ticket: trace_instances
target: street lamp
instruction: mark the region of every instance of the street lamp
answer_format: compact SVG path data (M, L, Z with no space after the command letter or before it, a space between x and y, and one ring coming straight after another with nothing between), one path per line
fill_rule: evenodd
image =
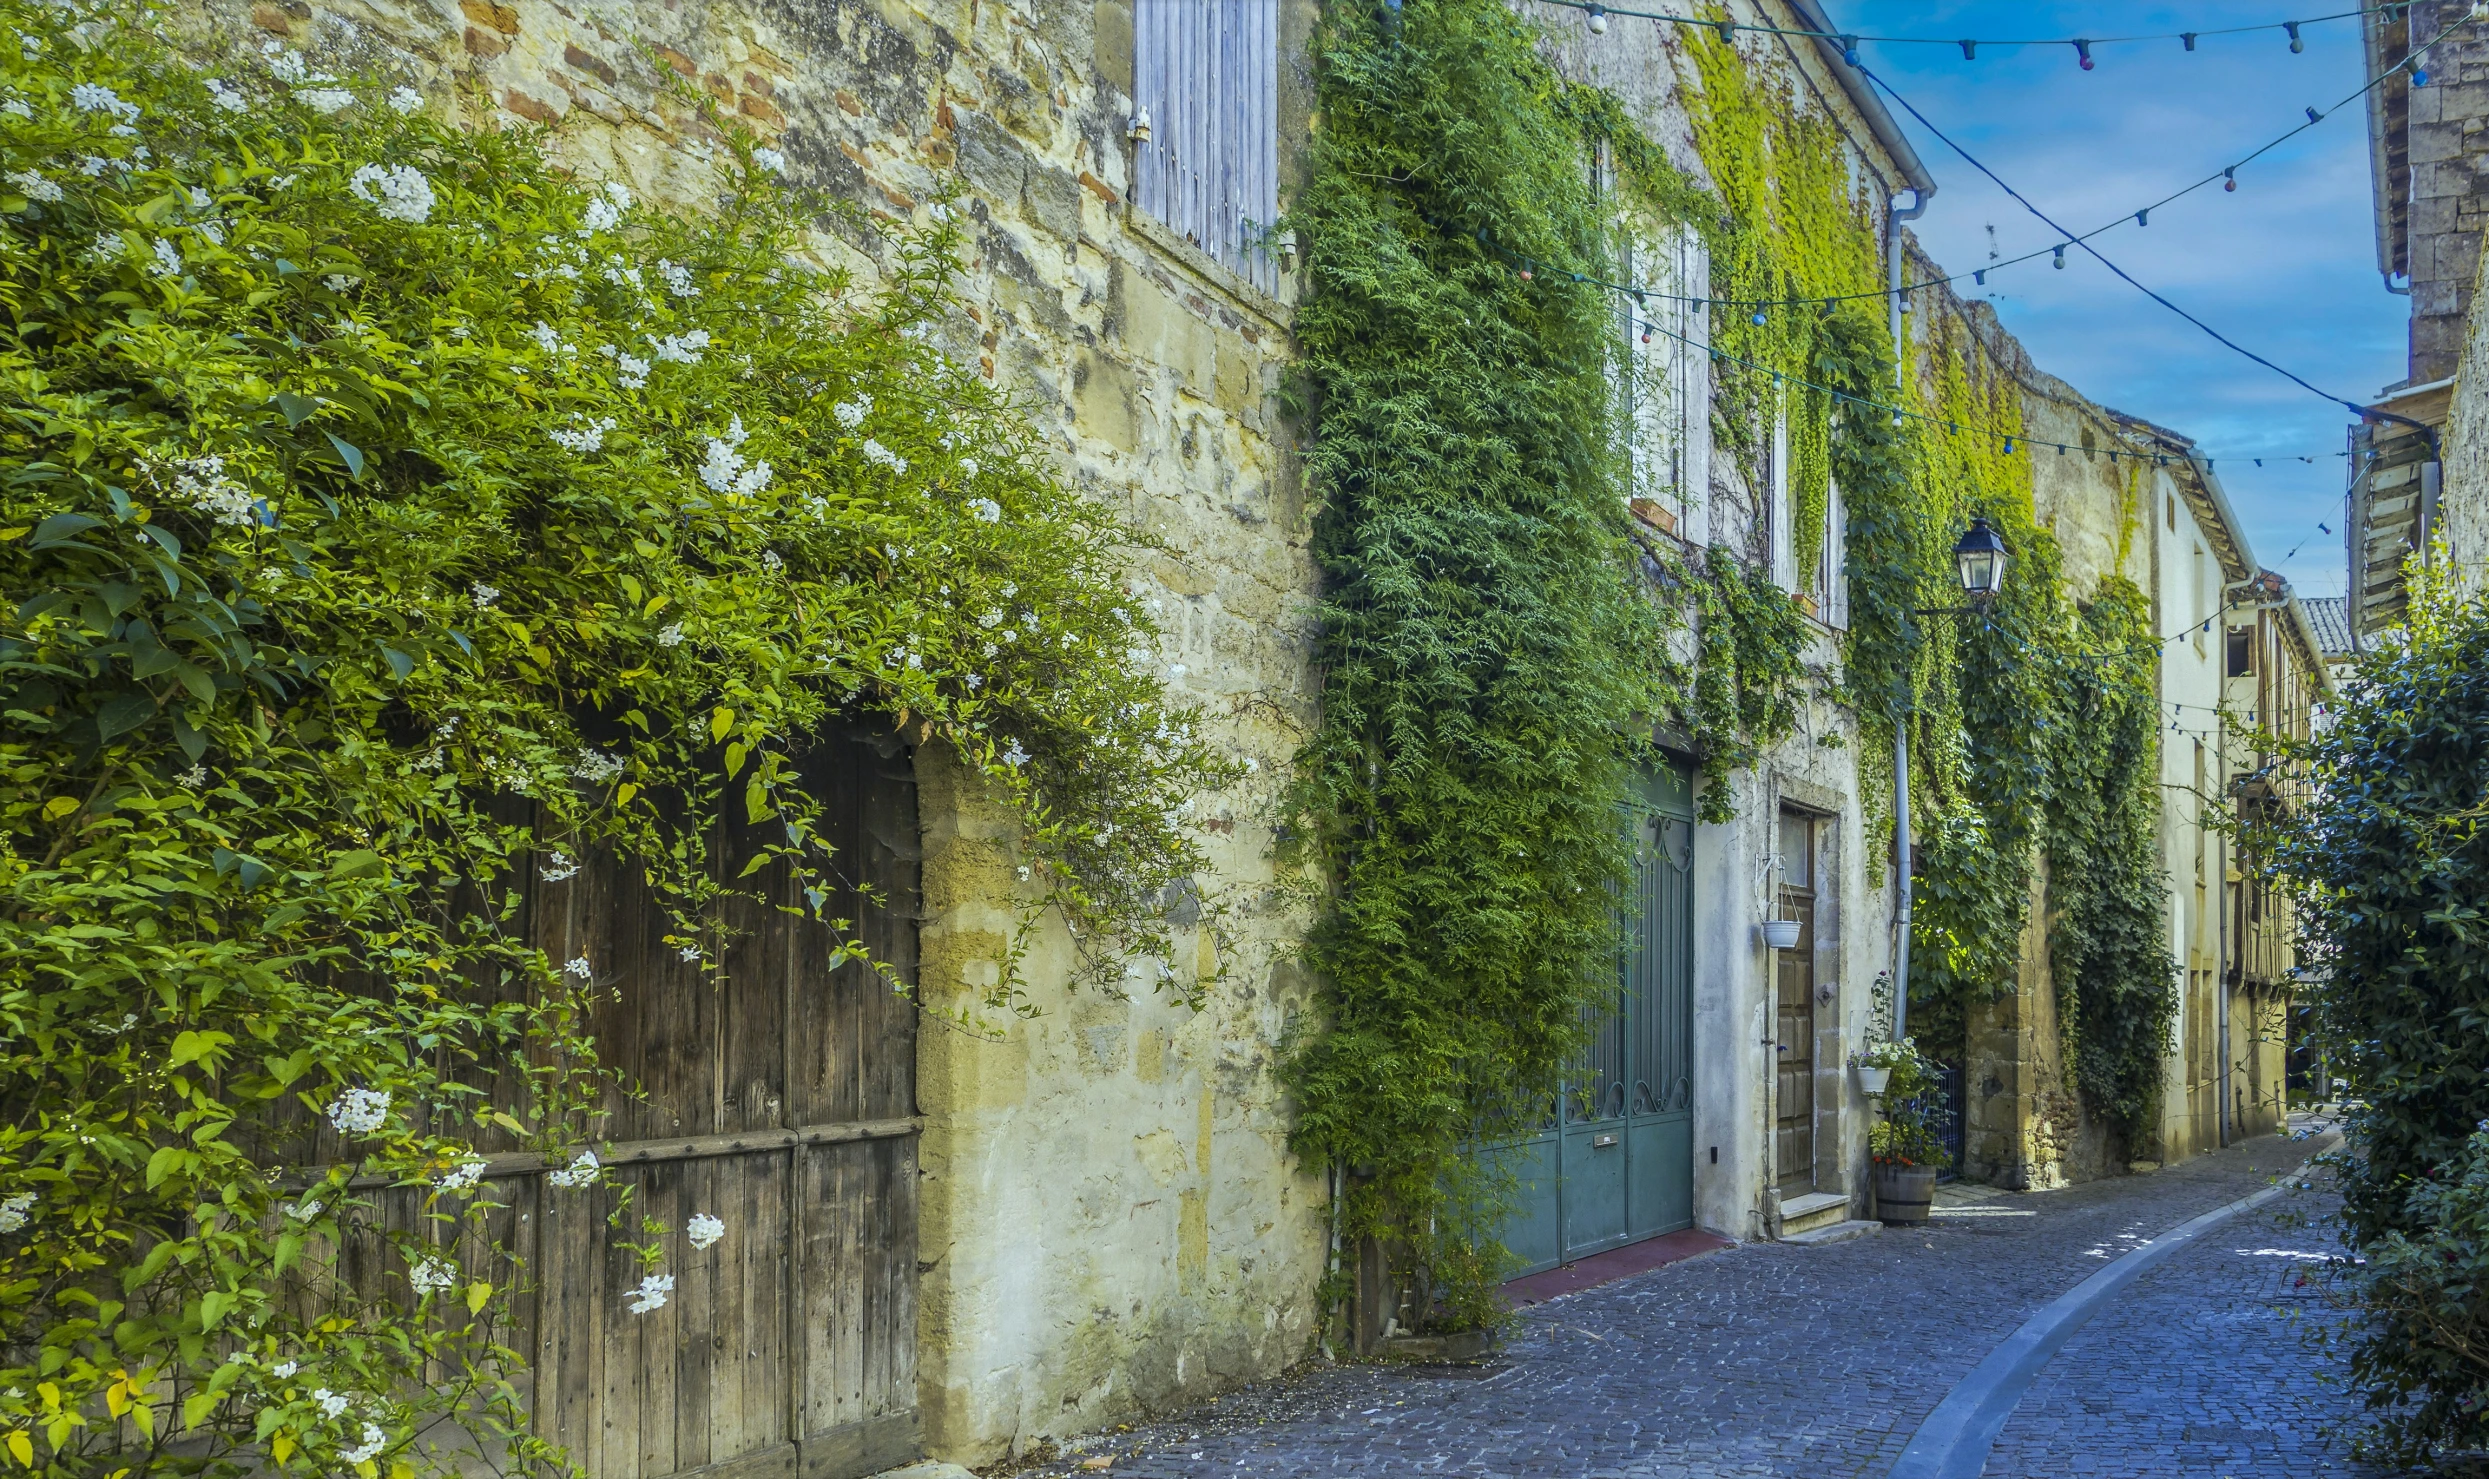
M1956 545L1954 552L1963 590L1974 602L1983 604L1999 594L2009 556L2004 542L1984 517L1978 517Z
M1897 1040L1906 1035L1913 883L1911 873L1908 740L1909 716L1897 711L1894 717L1894 813L1898 900L1894 978L1896 982L1892 1032ZM1984 517L1976 517L1954 548L1961 586L1971 605L1966 607L1917 610L1913 616L1977 614L2000 593L2009 554L2003 540Z

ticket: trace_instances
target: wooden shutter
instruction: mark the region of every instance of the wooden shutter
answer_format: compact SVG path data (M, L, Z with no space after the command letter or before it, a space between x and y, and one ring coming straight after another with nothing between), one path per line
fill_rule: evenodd
M1268 241L1277 213L1276 121L1278 0L1137 0L1134 11L1135 105L1151 119L1151 136L1135 148L1134 203L1267 293L1277 292L1277 263Z

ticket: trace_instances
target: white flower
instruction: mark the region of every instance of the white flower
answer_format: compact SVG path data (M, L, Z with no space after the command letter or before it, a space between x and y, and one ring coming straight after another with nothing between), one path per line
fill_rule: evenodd
M574 957L563 965L563 973L588 981L593 975L593 969L587 957Z
M139 107L120 98L112 88L97 83L78 83L71 89L71 100L77 107L89 112L109 112L126 123L135 121L140 115Z
M63 191L59 185L32 171L26 170L14 170L6 174L7 181L16 186L31 200L41 203L55 203L63 199Z
M474 605L479 611L491 608L501 594L499 589L481 581L471 583L470 595Z
M644 387L650 367L650 362L622 352L615 357L620 373L617 378L624 388L635 389Z
M863 442L861 450L867 461L886 467L898 474L905 475L909 466L907 460L882 445L875 439L869 437Z
M583 1150L564 1170L552 1173L547 1178L550 1184L564 1188L590 1185L598 1179L600 1163L593 1151Z
M962 458L959 465L963 481L972 481L979 475L980 465L976 458Z
M362 1425L362 1440L359 1446L342 1450L340 1456L347 1465L358 1465L369 1461L375 1457L385 1445L385 1435L379 1427L368 1422Z
M1015 737L1010 740L1009 747L1002 757L1006 763L1015 767L1024 763L1031 758Z
M409 1273L410 1285L419 1296L450 1288L455 1280L454 1270L446 1261L435 1258L426 1258L414 1266Z
M701 363L701 353L711 342L711 336L704 328L678 336L649 336L658 360L690 364Z
M174 776L175 783L190 788L195 788L205 785L208 779L208 774L203 764L194 764L191 768Z
M1172 680L1181 680L1186 676L1189 670L1185 664L1172 664L1169 669L1169 675Z
M263 44L263 54L268 57L271 74L279 81L290 85L305 80L305 67L300 53L284 48L274 40Z
M619 758L606 754L591 747L582 747L573 772L577 777L592 784L602 784L622 775L626 763Z
M773 173L783 173L785 166L785 159L783 153L777 149L763 146L755 148L752 152L753 161L763 169Z
M873 398L869 395L861 395L856 400L836 403L832 409L833 415L844 428L852 430L862 423L873 407Z
M675 1284L674 1276L651 1274L644 1277L640 1284L629 1293L630 1303L627 1309L634 1314L645 1314L664 1307Z
M750 497L766 487L772 479L774 469L765 461L747 463L736 449L747 436L737 415L723 436L709 439L707 457L698 470L701 480L714 491Z
M358 285L362 279L358 276L334 273L324 276L323 283L330 291L341 294Z
M995 501L989 498L979 498L971 501L967 506L980 521L990 523L1000 522L1003 512L1001 506Z
M701 952L697 946L683 946L678 953L680 959L686 962L700 960Z
M249 99L222 79L210 77L204 80L211 104L224 111L238 113L246 111L250 108Z
M292 1377L299 1369L299 1364L291 1359L277 1363L270 1368L273 1375L280 1379L286 1379Z
M550 354L564 352L567 348L556 330L540 319L533 328L527 332L527 336L533 339L545 353Z
M10 98L0 102L0 113L5 113L29 120L34 116L31 107L25 100L18 98Z
M437 200L427 178L418 170L406 165L386 166L367 164L356 169L349 182L349 190L358 198L374 205L377 213L384 218L415 223L424 223Z
M683 627L679 622L663 628L657 635L656 639L660 646L670 648L677 646L684 640Z
M20 1192L0 1201L0 1233L13 1233L22 1229L30 1219L31 1211L38 1198L36 1193Z
M970 691L974 692L980 690L984 680L981 675L972 672L966 675L964 681Z
M355 1088L344 1091L329 1107L328 1116L338 1131L347 1134L370 1134L380 1129L387 1119L391 1103L391 1094L387 1091Z
M175 460L158 467L158 473L171 475L173 493L220 523L246 527L256 522L255 502L249 490L227 476L223 459L210 454L197 457Z
M776 551L764 549L761 559L764 566L774 573L783 569L784 560Z
M480 1158L471 1158L454 1166L442 1174L436 1184L442 1192L462 1192L477 1186L486 1168L486 1162Z
M656 269L673 296L688 298L697 295L698 290L689 268L666 259L659 259Z
M689 1220L687 1226L687 1239L694 1249L705 1250L721 1240L725 1234L725 1224L717 1217L704 1213L695 1213Z
M583 223L589 232L599 232L610 229L619 222L623 213L628 209L632 201L628 190L619 183L607 183L601 193L593 194L583 214Z
M153 260L150 269L156 276L178 277L184 271L184 263L178 250L170 241L159 238L152 241L152 252Z
M411 88L400 86L392 91L387 100L390 107L402 114L413 114L420 111L424 105L422 96Z
M589 420L583 419L575 428L547 430L548 437L560 445L576 453L586 454L600 450L604 435L616 425L612 417Z
M295 89L291 94L293 98L323 115L335 114L356 102L353 92L339 87L305 87Z
M540 877L547 882L559 882L567 880L579 871L579 864L568 857L565 851L555 849L548 855L548 865L540 870Z
M306 1198L300 1202L282 1205L281 1209L284 1215L290 1220L307 1222L316 1219L323 1209L323 1205L319 1200Z
M80 172L90 177L100 177L104 170L112 165L113 161L99 156L86 155L81 158L79 166ZM116 242L121 239L116 232L111 238ZM99 245L106 238L98 237Z
M313 1400L326 1416L333 1419L341 1415L348 1407L348 1399L325 1388L315 1388L311 1395Z
M609 265L601 270L601 275L609 282L617 286L625 286L644 292L642 277L638 268L622 264L619 258L609 258Z

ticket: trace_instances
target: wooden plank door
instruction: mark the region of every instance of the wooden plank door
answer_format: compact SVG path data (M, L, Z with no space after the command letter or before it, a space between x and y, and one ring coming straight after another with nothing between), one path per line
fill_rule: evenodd
M1776 1119L1775 1152L1779 1194L1785 1198L1814 1190L1815 971L1814 966L1814 859L1812 819L1792 812L1780 816L1780 917L1800 922L1799 940L1793 948L1776 952Z
M538 1285L533 1388L538 1431L565 1446L591 1478L848 1479L915 1458L915 1253L917 1124L913 1091L915 1006L838 948L784 872L758 874L768 898L726 905L716 970L664 946L665 921L635 869L594 857L570 880L535 884L536 934L556 960L588 959L598 991L593 1024L605 1061L626 1083L607 1103L609 1186L567 1190L534 1173L502 1188L532 1223L532 1270ZM797 766L821 802L839 884L822 913L854 921L868 947L914 981L920 849L911 758L890 736L845 729L825 736ZM664 1307L632 1314L630 1292L648 1271L625 1244L647 1241L643 1217L665 1224L658 1271L677 1280ZM733 879L760 844L754 828L730 828L715 848L723 877ZM723 1220L726 1236L707 1250L691 1248L685 1230L700 1213Z

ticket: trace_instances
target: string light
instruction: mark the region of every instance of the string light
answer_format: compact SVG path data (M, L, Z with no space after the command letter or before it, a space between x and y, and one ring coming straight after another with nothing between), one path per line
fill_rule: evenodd
M2089 48L2096 45L2134 44L2178 40L2186 52L2195 52L2199 37L2240 35L2279 30L2286 35L2292 53L2304 52L2303 26L2382 15L2391 18L2405 6L2393 3L2309 17L2197 31L2137 34L2092 38L2050 37L2046 38L1976 39L1927 36L1864 35L1740 23L1686 14L1628 8L1607 4L1602 0L1544 0L1548 3L1584 11L1592 17L1592 31L1603 34L1608 15L1650 20L1661 24L1715 29L1726 42L1740 29L1766 35L1839 43L1851 64L1856 66L1855 49L1861 43L1950 46L1960 48L1964 61L1976 61L1979 47L2073 46L2085 71L2093 67Z

